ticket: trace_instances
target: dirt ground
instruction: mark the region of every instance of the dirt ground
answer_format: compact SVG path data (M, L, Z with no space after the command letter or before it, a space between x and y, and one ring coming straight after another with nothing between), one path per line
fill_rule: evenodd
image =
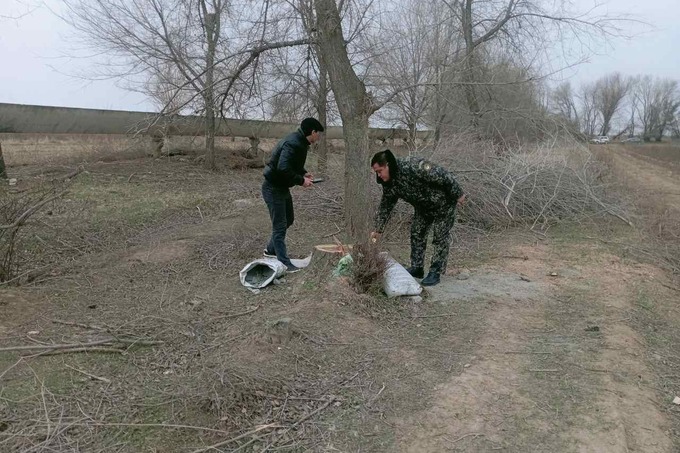
M0 286L0 451L185 452L189 451L440 452L671 452L680 451L680 406L672 402L680 393L680 288L671 260L657 259L647 244L672 244L680 181L675 160L657 159L652 151L616 145L598 150L622 188L645 188L655 198L654 209L636 208L635 224L655 224L654 228L631 228L622 223L562 224L545 236L521 230L474 234L458 225L447 274L440 285L427 291L423 301L397 301L376 295L357 295L341 280L330 278L331 263L323 260L254 296L239 284L237 273L245 264L259 256L268 235L268 215L259 195L260 169L209 173L183 157L91 163L74 179L67 194L32 222L23 257L40 270L17 286ZM333 233L342 239L340 181L332 178L311 190L295 189L296 220L288 242L293 254L306 255L315 244L332 242ZM408 212L396 215L383 246L404 263L408 257ZM69 172L69 168L28 166L9 169L21 189ZM106 341L82 351L47 355L41 346ZM342 174L339 155L333 155L331 174ZM2 351L13 346L30 346L36 349Z

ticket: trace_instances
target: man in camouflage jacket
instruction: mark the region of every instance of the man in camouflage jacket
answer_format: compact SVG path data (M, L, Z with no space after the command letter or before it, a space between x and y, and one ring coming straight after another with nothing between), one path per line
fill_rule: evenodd
M411 267L407 269L412 276L421 279L424 275L424 262L428 232L432 227L434 252L428 275L420 282L424 287L439 284L441 274L445 272L451 240L450 232L455 222L456 207L464 201L465 195L452 174L443 168L420 158L414 157L397 159L388 149L374 155L371 165L376 174L377 182L383 186L383 193L380 205L375 218L375 230L370 236L376 241L382 233L393 209L400 198L415 207L411 228Z

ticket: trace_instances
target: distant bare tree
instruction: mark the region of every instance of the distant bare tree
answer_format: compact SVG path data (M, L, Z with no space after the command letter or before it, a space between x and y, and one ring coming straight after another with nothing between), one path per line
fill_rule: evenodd
M582 133L589 137L595 136L600 129L601 125L601 120L599 112L597 108L597 93L595 83L587 83L582 85L578 93L580 125Z
M630 80L626 78L619 73L615 72L601 78L595 82L594 95L595 107L599 113L601 120L600 135L604 136L609 134L614 116L621 106L624 99L630 91L631 84Z
M645 141L660 141L667 129L674 121L680 107L680 93L678 90L678 81L670 79L653 78L648 75L640 78L636 85L635 94L637 105L637 117L643 130L642 136Z
M579 125L580 121L578 109L576 103L575 96L570 82L564 82L556 87L550 94L550 109L564 120L569 128L576 131L579 131Z
M425 124L427 111L435 97L431 94L437 87L433 82L435 78L435 71L442 68L437 66L434 44L431 39L436 36L442 20L434 14L437 8L442 9L439 0L427 0L416 2L406 2L398 1L389 3L398 13L387 16L381 32L390 37L390 51L376 55L376 70L372 76L376 84L381 84L383 89L398 92L378 115L381 119L394 127L405 127L408 131L408 143L411 149L415 148L417 129Z

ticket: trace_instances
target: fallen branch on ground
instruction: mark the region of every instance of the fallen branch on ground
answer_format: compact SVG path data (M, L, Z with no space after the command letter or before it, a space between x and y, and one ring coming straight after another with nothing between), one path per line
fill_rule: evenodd
M59 344L45 345L29 345L15 346L0 348L0 352L30 350L57 350L64 349L85 348L93 346L99 346L106 345L113 346L116 344L120 344L146 346L151 346L164 343L161 341L138 340L124 339L119 339L111 338L109 339L101 340L85 343Z
M112 383L110 382L112 381L106 378L94 375L79 369L71 366L67 364L65 364L66 367L73 370L78 372L91 378L97 380L108 383Z
M207 447L192 451L192 453L200 453L215 449L234 442L267 429L278 428L282 426L274 424L270 424L268 425L264 425L242 434L237 436L218 443Z
M313 417L331 405L336 399L330 399L324 404L315 410L300 419L288 428L284 430L269 443L262 451L262 453L266 452L276 445L277 442L290 431L294 429L309 419Z

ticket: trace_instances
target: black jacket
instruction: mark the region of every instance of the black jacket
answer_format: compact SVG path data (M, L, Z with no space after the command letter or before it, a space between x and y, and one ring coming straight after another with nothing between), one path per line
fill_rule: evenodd
M310 144L299 127L298 130L288 135L279 142L274 150L268 163L265 167L264 174L265 179L275 186L279 187L288 188L297 185L303 185L304 181L304 176L307 172L304 168Z
M451 173L440 166L436 165L421 158L414 157L397 159L390 153L388 157L390 172L390 180L386 183L378 178L378 182L383 186L383 194L379 208L375 218L375 228L376 232L382 232L397 201L401 199L412 205L416 211L428 217L435 218L445 217L456 205L459 198L463 195L463 191Z

